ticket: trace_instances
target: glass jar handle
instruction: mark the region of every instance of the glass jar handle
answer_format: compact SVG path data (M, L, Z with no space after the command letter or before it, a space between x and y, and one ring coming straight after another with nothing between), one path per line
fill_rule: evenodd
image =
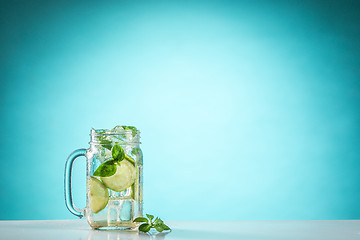
M86 150L87 149L78 149L71 153L66 161L64 179L64 191L66 207L71 213L80 218L84 217L83 216L84 209L80 209L75 206L72 199L71 178L72 174L72 170L73 164L76 159L81 156L85 156Z

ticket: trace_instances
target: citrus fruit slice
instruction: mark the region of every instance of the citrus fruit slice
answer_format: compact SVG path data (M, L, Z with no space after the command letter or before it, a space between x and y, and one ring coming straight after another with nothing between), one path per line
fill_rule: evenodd
M93 177L90 177L89 183L90 187L89 198L90 209L93 213L97 213L99 212L105 208L108 202L109 198L109 194L107 189L103 183L97 179Z
M109 177L101 177L101 179L106 186L107 187L112 190L119 192L124 190L131 186L134 182L135 178L135 168L129 161L125 160L122 161L116 165L117 167L115 174Z

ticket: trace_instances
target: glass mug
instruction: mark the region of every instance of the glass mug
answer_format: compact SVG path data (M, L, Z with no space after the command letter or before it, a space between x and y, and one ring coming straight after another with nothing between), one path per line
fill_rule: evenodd
M71 153L66 162L65 169L64 183L65 193L65 202L69 211L80 218L85 217L90 226L94 229L123 229L129 230L137 228L140 223L133 223L134 219L143 215L143 203L142 199L143 193L142 175L143 157L140 147L140 132L134 127L118 126L113 129L92 129L91 134L90 149L78 149ZM75 160L81 156L85 156L87 161L86 180L87 191L86 206L84 209L80 209L75 206L72 200L71 179L72 166Z

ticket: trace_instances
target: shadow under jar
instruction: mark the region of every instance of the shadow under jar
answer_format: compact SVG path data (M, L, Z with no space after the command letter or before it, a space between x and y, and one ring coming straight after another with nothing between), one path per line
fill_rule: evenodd
M133 223L134 219L143 215L143 187L142 180L143 158L142 152L140 148L140 133L135 127L125 128L124 126L111 129L92 129L91 134L90 149L79 149L70 154L67 160L65 170L65 193L66 205L70 212L79 217L85 216L90 226L94 229L115 229L132 230L139 226L140 223ZM71 189L71 171L74 160L80 156L85 156L87 161L87 203L85 209L78 209L73 203Z

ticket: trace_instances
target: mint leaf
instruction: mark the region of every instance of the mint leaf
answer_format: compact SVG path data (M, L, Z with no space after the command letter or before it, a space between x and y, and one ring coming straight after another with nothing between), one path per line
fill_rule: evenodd
M138 131L136 127L132 126L120 126L125 130L131 130L132 132L132 136L135 137Z
M161 225L164 231L165 230L171 230L166 224L162 223Z
M111 146L111 141L107 140L103 140L102 142L101 140L101 145L109 150L111 150L112 144Z
M154 217L153 215L146 214L146 215L150 221L152 221Z
M162 232L164 229L163 230L162 225L156 225L154 226L155 228L158 232Z
M111 150L112 146L112 142L111 141L106 139L106 136L100 135L99 137L98 135L98 139L99 141L101 146L108 149L109 150ZM104 132L100 132L98 133L102 133Z
M148 232L151 228L155 228L158 232L161 232L165 230L172 230L159 218L157 216L153 222L154 216L149 214L147 214L145 215L149 218L147 219L143 217L139 217L133 220L135 221L132 222L147 222L139 226L139 231L146 232Z
M156 218L154 222L154 224L162 224L163 222L160 218Z
M107 150L111 150L112 146L111 143L113 143L109 140L103 139L105 140L101 140L100 142L101 146L104 146L102 147L109 149Z
M118 145L114 145L112 149L112 156L114 160L119 162L123 160L125 158L125 154L123 149L122 147Z
M116 168L115 162L114 160L110 160L101 164L96 170L93 174L95 176L104 177L108 177L114 175L116 171L117 166Z
M145 223L139 226L139 230L143 232L147 232L151 229L151 225L147 224L149 223Z
M135 222L144 222L148 223L148 219L147 219L143 217L139 217L137 218L136 218L132 221Z
M135 156L139 153L140 153L141 150L138 148L133 148L133 151L132 149L131 154Z

